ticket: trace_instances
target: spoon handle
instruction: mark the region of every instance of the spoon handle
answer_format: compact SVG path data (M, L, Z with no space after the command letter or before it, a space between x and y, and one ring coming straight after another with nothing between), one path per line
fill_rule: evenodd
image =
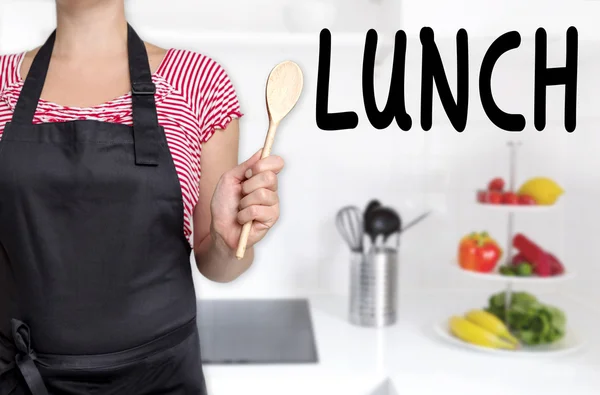
M244 257L247 245L248 239L252 226L252 220L243 225L237 249L236 254L237 259L240 260ZM270 121L268 130L263 149L261 155L261 160L269 156L271 151L275 136L277 127L277 123Z

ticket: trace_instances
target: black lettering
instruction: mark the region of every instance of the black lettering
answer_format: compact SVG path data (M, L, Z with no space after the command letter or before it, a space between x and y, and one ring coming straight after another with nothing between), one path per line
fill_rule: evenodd
M316 98L316 121L317 125L321 130L332 131L356 128L358 124L358 115L354 112L328 113L329 88L331 56L331 32L327 29L323 29L320 34L320 41Z
M494 41L486 53L482 61L479 79L479 87L482 106L489 119L498 127L506 131L513 132L518 132L523 131L526 125L526 121L524 116L520 114L510 114L503 111L498 107L493 98L491 84L492 75L494 67L499 58L505 53L520 46L521 38L518 32L513 31L504 34Z
M570 133L574 131L576 127L576 105L577 83L578 49L578 33L575 27L570 27L567 31L566 54L566 63L565 67L557 68L547 68L547 34L543 28L537 29L535 39L535 71L534 94L534 124L537 130L541 131L545 128L546 122L546 93L547 86L561 85L565 85L565 100L564 121L565 129Z
M396 32L395 37L392 73L387 101L383 111L379 111L376 101L375 94L374 79L375 61L378 39L377 32L372 29L367 32L363 61L362 76L363 100L367 116L372 126L380 130L389 127L395 117L397 125L403 130L406 131L410 130L412 123L411 117L407 114L405 106L405 64L407 39L406 34L402 31Z
M432 28L424 27L420 33L420 39L423 47L422 64L421 97L421 125L424 130L430 130L432 123L433 91L433 82L435 82L442 104L454 128L460 133L465 130L468 112L468 96L469 92L468 69L468 38L466 30L460 29L457 34L457 99L454 101L445 72L439 51L434 40L434 34Z

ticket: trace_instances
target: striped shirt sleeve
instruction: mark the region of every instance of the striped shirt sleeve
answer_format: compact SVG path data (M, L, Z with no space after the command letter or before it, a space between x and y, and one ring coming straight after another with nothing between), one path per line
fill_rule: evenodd
M201 82L205 85L201 89L200 102L198 106L200 129L200 138L203 143L209 140L217 129L225 129L234 118L238 118L242 116L239 102L236 91L227 73L223 67L213 60L209 59L206 64L207 69L206 78Z
M8 55L0 55L0 91L1 93L4 89L6 83L7 75L8 77L10 71L9 67L11 66L9 61L10 56Z

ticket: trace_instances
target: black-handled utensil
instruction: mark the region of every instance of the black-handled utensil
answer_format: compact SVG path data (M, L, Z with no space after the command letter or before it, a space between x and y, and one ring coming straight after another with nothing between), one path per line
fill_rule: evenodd
M364 231L370 238L372 243L374 244L376 240L376 235L373 234L369 232L367 228L367 224L370 220L370 215L373 210L379 207L381 207L381 203L377 200L376 199L372 199L367 205L363 214L363 221Z
M415 225L422 221L431 214L431 211L429 211L422 214L410 222L403 228L401 228L401 233L403 233L410 228Z
M390 233L386 234L384 234L384 243L386 243L388 238L392 235L395 234L399 234L402 230L402 219L400 215L394 210L390 208L391 209L387 209L390 211L390 220L392 220L392 216L394 217L393 220L396 225L394 229Z
M398 232L401 227L401 221L399 215L392 209L384 207L376 207L369 213L367 221L365 224L366 228L366 233L370 235L374 241L374 245L379 236L383 236L384 240L388 238L391 235Z

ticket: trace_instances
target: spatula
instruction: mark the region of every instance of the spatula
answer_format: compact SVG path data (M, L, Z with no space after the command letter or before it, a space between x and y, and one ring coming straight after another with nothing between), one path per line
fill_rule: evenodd
M275 66L269 75L266 85L266 103L269 120L269 126L261 156L261 159L265 158L270 155L277 128L281 122L295 106L300 96L303 86L303 75L299 66L295 63L291 61L285 61ZM244 257L248 239L252 225L252 221L243 225L236 253L236 258L241 259Z

